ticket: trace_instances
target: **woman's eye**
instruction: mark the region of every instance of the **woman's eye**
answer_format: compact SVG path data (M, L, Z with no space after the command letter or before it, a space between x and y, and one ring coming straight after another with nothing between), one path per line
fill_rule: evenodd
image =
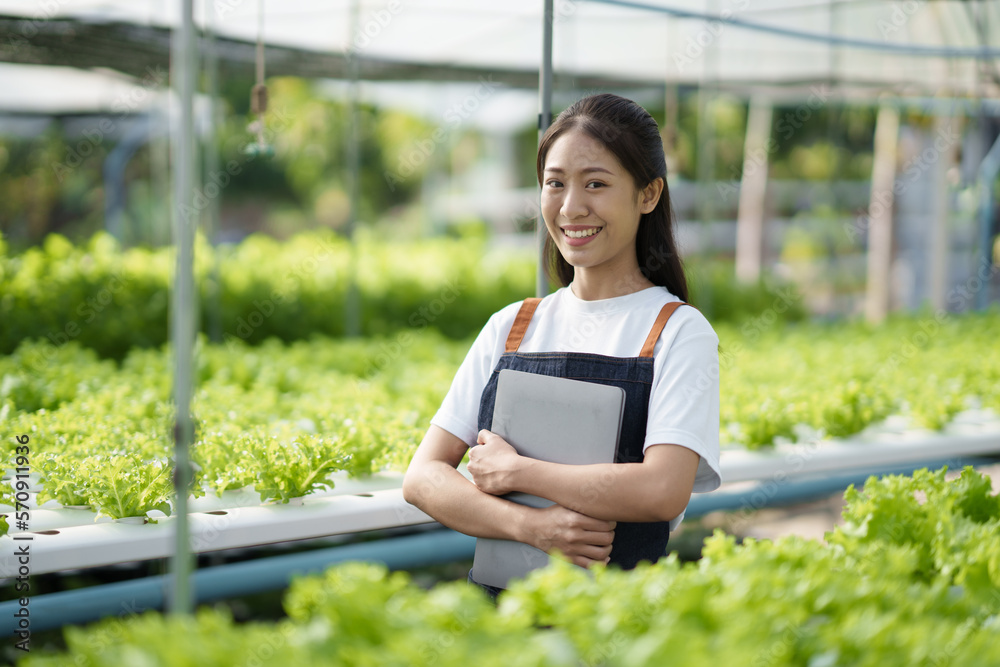
M545 183L549 187L559 187L563 184L561 182L554 180L550 180Z
M606 186L604 185L606 184L599 182L592 182L588 183L587 187L593 189Z

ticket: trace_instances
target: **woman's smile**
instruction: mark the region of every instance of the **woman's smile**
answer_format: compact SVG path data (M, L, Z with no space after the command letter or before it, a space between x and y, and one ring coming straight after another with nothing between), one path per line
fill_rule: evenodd
M562 228L567 244L574 246L581 246L590 242L598 234L602 231L603 227L575 225L567 225Z

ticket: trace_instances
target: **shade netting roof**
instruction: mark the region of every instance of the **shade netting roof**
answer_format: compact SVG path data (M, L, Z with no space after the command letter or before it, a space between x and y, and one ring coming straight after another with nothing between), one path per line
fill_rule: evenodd
M613 81L628 85L673 83L797 91L800 96L817 82L828 82L845 94L870 95L879 90L901 95L991 97L1000 90L1000 2L944 0L681 0L555 0L553 64L557 77L583 88ZM356 16L350 0L205 0L195 6L200 26L210 25L223 39L247 45L261 36L267 44L299 54L303 70L327 68L331 77L343 76L345 55L350 49L366 63L361 76L369 80L466 79L492 74L500 80L530 88L537 80L542 38L542 0L506 0L501 3L454 0L358 0ZM0 14L10 18L0 30L10 36L20 31L31 45L33 29L66 20L89 29L114 25L117 32L105 34L108 59L127 69L130 54L138 55L139 46L122 38L122 29L164 31L179 23L179 3L156 0L52 0L34 3L0 0ZM31 62L8 46L0 49L0 60ZM46 47L51 64L59 64L58 43Z

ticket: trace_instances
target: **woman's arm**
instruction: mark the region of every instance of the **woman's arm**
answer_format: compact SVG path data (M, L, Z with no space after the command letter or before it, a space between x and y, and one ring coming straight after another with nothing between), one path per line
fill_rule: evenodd
M403 482L404 499L448 527L472 536L513 540L528 544L547 552L558 549L574 563L586 567L596 562L607 562L613 538L615 521L596 519L558 505L543 509L523 506L484 492L456 470L468 448L463 441L447 431L432 424L413 457Z
M625 463L578 465L557 464L521 456L501 437L485 429L479 432L479 445L471 449L468 468L478 488L490 494L501 495L514 491L518 491L546 498L562 506L593 518L632 522L666 521L677 517L689 503L699 462L699 455L690 449L679 445L661 444L648 447L642 463Z

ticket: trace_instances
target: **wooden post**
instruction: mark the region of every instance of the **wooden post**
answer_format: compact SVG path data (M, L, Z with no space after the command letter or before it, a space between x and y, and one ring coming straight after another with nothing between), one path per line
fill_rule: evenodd
M771 132L773 108L769 100L755 95L750 101L745 139L743 164L737 216L736 259L735 267L737 280L744 283L758 282L762 271L765 204L769 159L768 150Z
M868 220L867 281L865 312L868 322L879 323L885 319L889 310L893 236L892 231L894 195L893 189L895 181L899 126L899 111L887 104L883 104L878 111L874 140L874 154Z

